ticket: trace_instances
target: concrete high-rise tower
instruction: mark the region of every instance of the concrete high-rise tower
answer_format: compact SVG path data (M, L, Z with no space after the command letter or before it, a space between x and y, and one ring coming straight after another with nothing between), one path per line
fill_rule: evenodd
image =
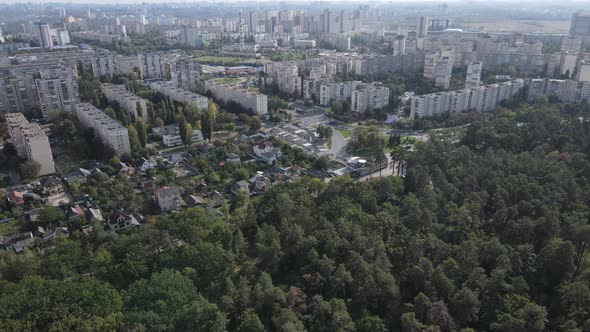
M406 39L404 35L398 35L394 38L393 43L393 54L394 56L401 55L405 54L406 40Z
M49 24L43 22L39 22L38 24L37 22L37 31L39 39L39 43L41 48L49 48L53 46L50 32Z
M427 34L428 30L429 22L429 17L427 16L422 16L418 17L416 32L416 38L425 38Z
M465 83L465 88L475 88L479 86L480 85L482 66L483 66L482 62L477 61L473 61L468 65L466 78Z

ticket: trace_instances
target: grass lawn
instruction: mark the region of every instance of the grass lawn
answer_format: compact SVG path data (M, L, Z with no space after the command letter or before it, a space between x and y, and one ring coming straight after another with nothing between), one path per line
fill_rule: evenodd
M8 222L0 224L0 236L7 236L15 234L19 232L18 221L19 220L13 220Z
M224 56L211 56L205 55L207 56L200 56L195 58L198 62L203 64L220 65L232 66L233 65L261 65L256 59L252 58L244 58Z
M353 132L352 130L348 129L338 129L338 130L342 135L343 136L346 138L351 137Z

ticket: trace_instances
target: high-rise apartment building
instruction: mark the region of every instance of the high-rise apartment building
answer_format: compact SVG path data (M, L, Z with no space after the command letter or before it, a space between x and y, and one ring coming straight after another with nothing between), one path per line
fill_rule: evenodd
M48 138L44 132L37 123L29 123L22 113L9 113L5 115L9 133L18 155L23 159L35 161L40 165L39 175L45 175L55 173L55 167L51 149Z
M480 85L481 77L481 73L483 65L481 62L477 61L473 61L468 65L465 83L465 87L466 89L478 87Z
M392 43L393 43L393 55L396 56L401 55L405 53L406 43L406 37L403 35L397 35L394 39Z
M199 63L190 58L183 57L179 57L171 61L170 66L171 79L177 86L187 90L191 90L196 91L201 83L200 68Z
M245 82L241 80L234 81L233 79L211 79L206 81L205 82L205 90L209 90L216 99L221 99L227 102L230 101L234 101L241 105L244 109L250 109L259 114L267 114L268 100L266 95L254 90L247 86L245 86Z
M178 102L186 104L191 103L195 105L198 109L202 110L208 108L208 98L207 98L196 93L182 88L178 86L173 82L167 81L158 81L150 83L150 88L155 91L159 92L168 97L172 100Z
M118 156L131 151L128 133L128 130L116 121L108 116L102 111L91 104L87 103L81 103L76 106L76 114L82 126L93 129L96 136L100 139L102 143L112 148Z
M541 96L554 97L565 103L577 103L590 98L590 82L586 81L579 81L556 79L531 79L529 86L528 96L531 100Z
M429 23L429 17L427 16L419 16L417 22L416 34L416 38L424 38L427 36Z
M573 14L569 34L572 36L579 36L586 37L590 36L590 12L580 10Z
M35 79L35 86L37 93L39 104L43 118L48 119L52 111L61 111L72 112L75 104L79 103L79 92L76 74L73 68L69 67L55 67L41 70L40 71L40 78Z
M40 48L49 48L53 46L52 40L51 37L49 24L44 22L38 22L36 25Z
M351 95L351 108L353 112L363 113L370 109L379 109L389 105L390 91L388 87L375 84L357 84Z
M146 100L133 94L126 89L125 85L117 85L109 83L104 83L100 85L102 92L110 103L117 102L120 107L128 112L132 120L132 121L141 120L145 122L149 122L149 115L147 111L147 107Z
M509 99L521 92L525 85L522 79L517 80L455 91L434 93L425 95L410 97L411 109L410 117L413 119L427 117L438 116L465 112L470 110L480 112L494 111L501 101Z
M140 54L138 56L139 67L142 80L143 79L166 79L167 73L166 66L165 62L163 58L163 54L159 52L154 52L150 53L146 53Z

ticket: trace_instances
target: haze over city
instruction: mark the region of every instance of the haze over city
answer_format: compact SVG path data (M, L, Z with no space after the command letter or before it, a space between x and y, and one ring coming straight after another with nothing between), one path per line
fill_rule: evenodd
M141 1L6 1L0 2L0 331L270 331L351 332L590 331L590 1Z

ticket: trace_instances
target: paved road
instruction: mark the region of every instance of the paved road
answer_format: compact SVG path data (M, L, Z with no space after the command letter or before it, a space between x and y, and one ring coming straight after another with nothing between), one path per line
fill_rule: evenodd
M376 178L379 178L379 176L383 177L393 175L394 173L394 169L389 166L381 170L381 174L377 171L365 176L358 179L357 181L365 181ZM388 161L388 165L390 165L390 156L386 154Z

